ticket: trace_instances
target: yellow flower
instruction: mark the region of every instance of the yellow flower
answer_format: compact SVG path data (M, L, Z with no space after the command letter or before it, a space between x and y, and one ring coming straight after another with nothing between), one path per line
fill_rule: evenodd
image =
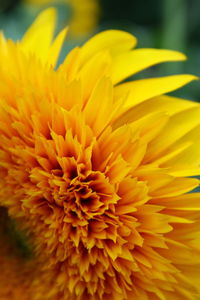
M196 103L164 95L196 79L193 75L179 75L131 81L120 83L130 76L146 68L161 62L184 60L186 56L176 51L152 49L133 49L137 39L128 33L114 30L99 33L83 45L72 50L61 65L55 70L56 61L66 32L62 31L52 43L55 13L53 9L48 9L41 14L19 43L15 43L0 36L0 55L1 59L0 78L0 215L7 213L6 222L14 222L17 231L25 232L24 246L20 247L16 241L12 243L0 232L0 299L5 300L133 300L190 300L199 300L200 266L200 193L190 193L199 185L199 181L193 177L199 174L200 150L200 107ZM28 248L32 255L22 256L23 248ZM5 233L4 223L1 231Z
M97 0L23 0L27 3L39 7L46 5L50 5L58 3L62 3L68 5L72 12L72 15L69 21L70 27L70 32L73 37L78 37L86 35L91 32L96 28L98 21L100 9L99 6L99 1Z

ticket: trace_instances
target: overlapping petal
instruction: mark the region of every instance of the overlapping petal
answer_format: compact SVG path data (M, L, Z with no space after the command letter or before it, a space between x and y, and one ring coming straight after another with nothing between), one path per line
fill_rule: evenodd
M173 51L148 49L134 50L136 39L129 34L119 31L107 31L97 35L80 48L72 50L57 70L53 69L65 34L63 31L52 44L52 34L54 27L54 13L51 8L42 14L20 43L16 44L0 36L0 54L2 61L0 72L0 206L8 211L8 218L15 220L17 230L21 231L32 255L21 262L19 253L15 253L12 266L8 260L10 251L2 252L0 258L5 271L1 275L0 297L4 300L42 300L46 299L89 300L138 300L198 299L200 278L197 269L200 264L199 222L200 212L199 193L192 192L199 186L199 180L190 176L199 175L199 139L200 113L199 104L163 95L197 79L191 75L178 75L119 83L125 78L147 67L161 62L186 59L184 55ZM38 40L45 33L45 37L41 42L41 52ZM1 246L6 241L0 236ZM6 283L5 276L13 279Z

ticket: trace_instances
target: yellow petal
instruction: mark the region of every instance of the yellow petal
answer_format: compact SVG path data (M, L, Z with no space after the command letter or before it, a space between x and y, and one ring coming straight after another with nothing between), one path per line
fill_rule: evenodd
M113 59L112 73L112 77L113 83L117 83L132 75L153 65L164 62L185 60L186 56L183 54L179 52L170 50L150 49L136 49L136 50L120 54Z
M129 123L140 119L148 115L149 114L159 112L164 112L171 116L177 113L193 107L197 107L200 105L196 102L190 101L183 99L164 95L153 98L151 98L136 105L131 108L126 112L119 117L119 115L117 119L113 124L117 127L122 125L125 123ZM116 98L116 93L115 94L115 100L118 104L121 100L121 98L117 99ZM122 113L120 110L120 114ZM115 90L116 91L116 87Z
M192 81L197 79L197 77L192 75L185 74L183 75L175 75L162 77L158 78L154 78L139 80L134 81L126 83L120 85L115 88L115 95L116 99L121 98L125 94L129 95L128 96L124 104L123 111L127 110L136 105L148 99L170 92L179 88L187 84Z
M162 198L178 196L182 194L186 193L193 190L194 189L199 186L199 181L198 179L190 178L175 178L174 180L165 186L161 187L160 189L154 190L150 195L156 198Z
M154 161L154 165L155 164L158 166L164 166L162 167L166 166L166 162L170 161L172 159L177 157L177 155L178 155L184 151L184 150L189 148L190 145L191 147L191 142L187 142L189 143L180 144L178 148L174 150L170 151L165 155L161 156L161 157Z
M196 176L200 175L200 168L193 168L181 167L183 168L179 167L175 167L177 168L173 167L175 168L169 170L168 173L169 174L173 176L179 177Z
M135 37L132 35L126 32L118 30L107 30L96 35L87 42L86 42L82 48L81 55L81 61L83 65L91 56L92 56L97 53L102 51L103 50L108 50L112 54L120 53L130 49L134 47L135 46L137 41Z
M138 128L140 131L140 136L144 138L147 143L153 139L157 136L168 121L169 117L165 113L159 112L155 112L157 113L152 113L147 115L140 119L130 124L131 128Z
M200 124L200 117L199 119L200 111L200 106L194 108L193 108L192 108L179 113L173 116L172 116L170 121L165 127L161 134L153 141L150 144L147 152L146 161L150 162L156 158L161 157L161 153L166 149L172 145L187 134L188 132L187 138L184 139L179 142L185 142L190 141L194 138L189 133L190 131ZM196 132L196 137L200 136Z
M174 152L170 150L169 151L169 156L167 160L166 159L164 163L162 163L162 167L169 168L169 169L168 173L178 177L189 176L195 176L200 175L200 126L198 126L192 132L190 131L188 135L188 143L187 140L184 144L188 146L186 147L182 147L182 151L177 152L176 155L172 155L170 158L170 154ZM193 132L197 133L193 135ZM182 142L178 142L181 144L182 146ZM176 151L175 149L174 154Z
M173 182L174 178L168 174L165 173L164 174L162 169L159 169L151 165L145 165L140 167L135 171L134 172L134 176L135 176L141 181L149 182L148 183L149 191L152 192L166 186L166 185L170 185L171 182Z
M60 72L64 72L65 75L67 80L70 81L77 79L77 74L79 70L80 64L80 59L81 49L78 47L77 47L72 50L71 50L64 60L64 62L60 65L58 69Z
M48 8L39 15L36 19L32 25L27 31L24 36L21 42L21 45L23 49L26 53L31 53L37 55L35 56L42 60L40 61L46 62L47 58L48 51L52 41L55 28L56 15L56 11L52 8Z
M195 211L195 210L199 211L200 209L200 200L199 202L200 197L200 193L190 193L188 194L187 194L171 198L162 199L159 199L160 204L165 206L171 210L171 209L176 210L190 210ZM154 203L155 199L153 202Z
M54 41L49 50L48 58L47 59L48 63L54 67L56 65L63 43L65 39L66 35L68 29L66 28L60 32Z
M195 222L192 220L187 219L185 218L174 216L169 216L169 223L182 223L191 224Z
M84 109L85 119L86 117L87 122L93 130L97 136L107 125L112 117L112 106L113 90L112 85L109 79L107 78L102 78L96 85L96 86ZM104 101L101 100L104 99Z
M110 57L107 52L103 52L93 56L91 60L84 65L79 74L82 84L82 90L84 100L88 100L98 81L104 76L109 77L110 68L111 60L110 62ZM92 74L89 77L88 74ZM98 100L102 102L104 101Z

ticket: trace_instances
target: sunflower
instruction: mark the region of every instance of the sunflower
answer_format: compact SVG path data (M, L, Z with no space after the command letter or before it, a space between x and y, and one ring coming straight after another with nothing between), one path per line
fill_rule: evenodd
M60 49L66 33L65 28L52 42L55 23L55 12L53 8L42 12L20 41L15 43L0 36L0 54L1 60L0 77L0 216L2 220L0 234L0 300L7 300L163 300L199 300L200 266L200 194L194 191L200 181L194 177L199 176L200 148L200 108L197 103L164 95L196 79L193 75L177 75L124 82L126 78L148 67L162 62L184 60L186 56L176 51L152 49L134 49L137 38L123 31L111 30L99 33L83 45L72 50L59 67L55 68Z

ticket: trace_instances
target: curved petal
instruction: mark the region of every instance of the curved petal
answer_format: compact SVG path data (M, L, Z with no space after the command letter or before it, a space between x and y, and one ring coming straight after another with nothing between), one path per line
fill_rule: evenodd
M154 78L134 81L122 84L114 88L114 92L115 96L115 101L119 101L125 95L127 95L126 100L125 100L119 116L117 118L114 123L115 127L134 121L134 118L138 118L142 114L140 109L137 116L137 106L135 111L135 106L142 103L144 101L169 92L173 91L190 82L197 79L197 77L192 75L174 75L158 78ZM163 110L159 107L159 111L167 111L168 113L167 102L166 105L166 109L164 104ZM145 102L146 106L146 110L147 114L149 108L151 112L151 107L149 107L149 103ZM172 110L173 108L173 103L170 104ZM191 101L191 106L193 105ZM184 104L183 106L188 106Z
M83 45L81 52L81 63L83 64L92 56L104 50L108 50L112 54L121 53L133 48L136 44L137 40L133 35L123 31L117 30L107 30L96 35Z
M172 116L169 123L165 127L159 136L151 142L148 148L146 157L145 161L151 161L157 158L161 157L162 153L171 146L177 142L182 143L182 144L191 141L196 137L197 141L199 138L199 130L200 120L199 116L200 112L200 107L196 107L189 109L179 113ZM185 150L186 156L188 150ZM189 157L187 157L188 162ZM196 158L195 151L194 153ZM189 150L190 156L191 154Z
M56 12L54 8L49 8L47 9L41 13L39 15L34 22L29 28L23 37L21 42L20 43L22 47L22 49L26 52L36 54L36 58L37 57L42 60L40 61L46 62L47 58L48 51L50 47L52 41L55 28L56 16Z
M67 33L68 28L65 28L60 32L52 44L49 50L47 61L48 63L54 67L56 65L61 49Z
M197 107L200 105L196 102L195 102L183 99L165 95L162 95L157 97L151 98L147 100L140 103L129 110L118 120L118 124L128 123L139 119L149 114L164 111L162 112L167 112L168 115L171 116L177 113L193 107Z
M115 84L127 78L132 75L153 65L158 64L163 62L176 61L181 61L186 59L185 55L179 52L170 50L152 49L137 49L129 52L123 53L117 56L113 59L112 74L112 79L114 84Z

